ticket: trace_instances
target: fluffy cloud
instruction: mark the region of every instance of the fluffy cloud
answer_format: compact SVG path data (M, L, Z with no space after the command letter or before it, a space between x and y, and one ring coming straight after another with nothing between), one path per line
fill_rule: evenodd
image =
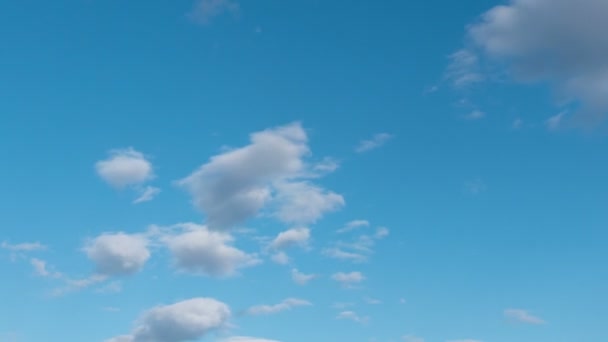
M281 342L277 340L272 340L260 338L241 336L233 336L235 337L231 337L224 339L223 339L218 342Z
M103 234L91 240L85 245L84 250L90 260L95 263L97 273L101 275L112 276L120 276L131 275L141 270L150 257L150 252L148 248L148 242L147 238L141 235L131 235L122 233L109 233Z
M281 251L279 251L271 256L271 260L276 263L278 264L285 265L289 263L290 261L289 257L285 252Z
M306 274L301 272L294 268L293 270L292 268L291 275L292 279L296 284L301 285L305 285L312 280L318 277L318 275L314 274Z
M250 134L250 145L230 150L215 156L186 178L177 183L191 193L195 207L207 215L207 225L213 229L228 229L255 216L266 206L272 208L271 215L289 223L305 224L314 222L325 213L340 208L345 202L340 195L325 190L303 180L308 170L304 158L311 154L307 144L308 139L305 131L298 122Z
M180 230L179 233L165 235L161 239L167 246L171 252L174 258L176 266L183 271L212 276L229 276L235 274L238 269L255 265L261 262L255 255L251 255L244 252L231 245L234 239L231 235L223 232L211 231L207 227L194 224L183 224L172 227Z
M273 314L284 311L289 310L296 307L307 306L311 306L312 304L305 300L294 298L289 298L284 300L280 303L273 305L262 305L254 306L245 311L250 315L264 315Z
M379 133L374 135L371 139L364 140L363 139L355 149L356 153L361 153L373 150L378 148L382 146L392 138L392 135L387 133Z
M310 238L310 229L303 227L301 228L296 228L292 229L279 233L275 239L271 242L270 247L275 250L282 249L293 246L306 246Z
M360 323L366 323L369 321L369 317L365 316L359 316L356 312L352 311L342 311L335 317L338 319L347 320L351 320Z
M540 325L545 324L544 320L531 314L525 310L519 309L506 309L504 312L505 317L521 323L536 325Z
M526 82L550 83L563 100L582 104L584 113L595 120L603 119L608 112L608 36L598 32L608 32L608 22L604 16L608 11L608 2L601 0L512 0L507 4L494 7L481 16L481 20L468 28L468 37L473 46L467 52L477 58L478 55L507 68L507 72L517 81Z
M224 327L226 325L231 314L230 308L226 304L211 298L195 298L169 305L156 307L151 309L144 313L137 323L131 334L115 337L106 341L107 342L180 342L196 340L201 338L211 331Z
M238 13L240 10L240 6L237 2L230 0L198 0L196 3L194 8L190 14L190 17L194 20L202 24L209 24L212 19L227 12L234 14Z
M145 157L142 153L137 151L132 148L116 150L110 151L110 156L106 159L97 162L95 166L97 173L104 181L117 188L123 188L128 186L141 184L153 178L153 169L152 165Z
M282 222L299 224L308 223L314 223L327 212L335 211L343 207L345 203L344 198L340 195L313 185L308 182L277 182L275 186L277 193L276 200L278 204L278 208L275 214Z
M332 279L335 281L339 282L341 284L346 287L351 286L354 284L359 283L365 280L365 276L360 272L351 272L349 273L339 272L332 275Z

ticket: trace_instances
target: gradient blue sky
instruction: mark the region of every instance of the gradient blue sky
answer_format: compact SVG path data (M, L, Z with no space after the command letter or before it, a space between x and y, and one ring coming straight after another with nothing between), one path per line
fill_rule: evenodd
M604 121L608 108L608 40L600 32L608 32L608 3L602 0L426 1L375 1L183 0L178 1L54 0L0 2L0 160L0 273L0 342L62 341L163 342L200 341L361 342L606 342L608 203L608 144Z

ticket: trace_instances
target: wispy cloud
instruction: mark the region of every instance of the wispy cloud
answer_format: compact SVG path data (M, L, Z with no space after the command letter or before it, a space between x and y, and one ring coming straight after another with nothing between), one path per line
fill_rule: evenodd
M213 19L225 13L230 13L234 15L240 13L240 6L237 2L230 0L198 0L195 5L193 10L189 14L190 18L197 22L201 24L210 24Z
M366 316L361 316L356 313L357 312L351 311L341 311L336 317L337 319L344 320L351 320L355 322L364 324L368 322L370 317Z
M370 151L378 148L382 146L388 142L394 136L387 133L379 133L374 135L371 139L363 140L356 146L355 151L358 153L362 153Z
M273 314L284 311L289 310L296 307L306 306L310 306L313 304L308 301L300 299L294 298L289 298L284 300L280 303L273 305L260 305L254 306L245 311L250 315L264 315Z
M522 323L535 325L539 325L546 324L544 320L538 317L531 314L527 311L522 309L506 309L504 312L505 317L512 320Z

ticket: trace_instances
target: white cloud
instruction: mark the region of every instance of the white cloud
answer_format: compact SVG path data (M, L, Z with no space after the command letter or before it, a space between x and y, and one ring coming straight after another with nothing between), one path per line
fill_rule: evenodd
M322 251L324 255L335 259L355 262L360 263L364 262L368 260L368 255L360 253L344 251L343 249L336 247L330 247L332 248L327 248Z
M361 153L373 150L382 146L389 140L393 137L391 134L385 133L379 133L374 135L371 139L366 140L362 140L359 144L355 149L356 153Z
M313 305L308 301L300 299L294 298L287 298L280 303L273 305L260 305L254 306L246 310L246 313L250 315L265 315L278 313L283 311L290 310L296 307L307 306Z
M307 144L308 138L300 123L294 123L258 132L250 135L251 144L240 148L233 149L212 157L209 161L187 177L177 183L189 191L193 198L194 205L207 216L207 224L212 229L228 229L255 216L266 206L270 206L272 210L271 215L287 222L302 224L316 222L324 213L340 208L344 202L341 196L318 187L301 179L307 174L307 165L303 159L311 154Z
M38 242L28 243L11 244L5 241L0 244L0 248L13 252L24 252L43 251L47 249L47 246L44 245Z
M140 271L150 257L150 252L148 248L148 242L147 238L141 235L131 235L121 232L119 233L105 233L87 242L84 248L85 254L95 263L97 273L101 275L112 276L120 276L131 275Z
M202 24L209 24L213 18L214 18L228 12L229 13L236 14L240 12L240 6L237 2L230 0L197 0L194 8L190 14L190 17L194 20Z
M608 3L604 0L512 0L507 4L494 7L481 16L481 20L468 28L468 37L472 44L471 48L481 56L505 68L515 81L527 82L550 83L563 100L581 104L588 119L595 120L603 119L608 112L608 36L597 33L608 32L608 22L604 16L608 11Z
M344 198L340 195L311 184L308 182L278 182L274 184L277 192L276 199L278 205L278 209L275 214L282 222L301 224L314 223L327 212L335 211L343 207L345 204Z
M412 335L407 335L402 337L403 342L424 342L426 341L422 338Z
M182 342L200 339L212 331L222 328L227 324L231 314L230 308L226 304L211 298L195 298L164 306L158 306L145 312L137 322L135 327L129 335L120 336L107 340L107 342Z
M374 238L378 239L382 239L390 234L390 232L388 228L384 227L378 227L374 235Z
M303 227L298 228L290 229L289 230L279 233L275 239L270 243L270 247L276 250L283 249L288 247L295 246L305 247L310 239L310 229Z
M360 272L351 272L349 273L339 272L332 275L332 279L335 281L339 282L342 286L348 287L361 282L365 280L365 276Z
M238 269L252 266L262 262L254 255L248 254L232 245L234 239L231 235L227 233L209 230L206 226L191 224L180 224L171 228L180 230L180 232L175 234L168 234L162 237L161 241L165 243L171 252L173 256L176 266L181 270L188 272L205 275L221 277L234 275Z
M279 251L271 256L271 260L276 263L278 264L285 265L289 263L290 261L289 257L285 252L281 251Z
M57 278L61 278L62 274L60 272L54 271L50 269L49 268L46 261L39 259L35 258L31 258L30 262L35 271L35 273L39 276L44 277Z
M455 88L463 88L479 82L483 81L484 77L480 71L479 60L476 54L466 49L462 49L457 51L449 56L450 62L445 76L452 84Z
M218 342L279 342L281 341L260 338L241 336L233 336L235 337L231 337L224 339L223 339Z
M318 275L314 274L306 274L301 272L294 268L293 270L292 268L291 275L292 279L296 284L301 285L305 285L312 280L318 277Z
M132 148L123 149L110 151L110 155L107 159L99 161L95 165L98 175L109 184L117 188L123 188L128 186L141 184L153 178L153 169L152 165L141 152L136 151Z
M323 250L324 255L335 259L355 262L356 263L360 263L368 261L369 258L372 253L377 240L380 240L389 235L389 230L384 227L378 227L372 236L366 235L361 235L355 240L351 242L338 241L334 243L334 246Z
M321 162L315 164L312 169L313 171L318 172L324 174L333 172L338 169L340 165L338 161L334 159L329 157L325 157Z
M137 204L150 201L154 199L161 191L162 190L156 187L148 186L143 189L142 190L138 198L136 198L132 203Z
M531 314L527 311L522 309L506 309L504 312L505 317L516 321L522 323L530 324L535 325L540 325L545 324L544 320Z
M338 233L344 233L349 232L356 229L364 227L368 227L370 225L369 221L365 220L355 220L348 222L345 226L335 231Z
M368 322L369 321L369 317L365 316L359 316L356 312L352 311L342 311L335 317L338 319L346 320L350 320L354 321L358 323L362 323L363 324Z

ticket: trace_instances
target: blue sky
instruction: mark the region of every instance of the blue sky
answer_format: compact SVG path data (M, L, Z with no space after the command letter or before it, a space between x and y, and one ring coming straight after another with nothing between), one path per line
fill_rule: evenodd
M369 1L187 0L177 1L60 0L31 2L7 1L0 4L0 138L3 166L0 170L0 272L0 341L203 342L276 342L341 341L384 342L601 342L606 340L608 204L606 116L608 112L608 39L607 3L602 0L437 1Z

